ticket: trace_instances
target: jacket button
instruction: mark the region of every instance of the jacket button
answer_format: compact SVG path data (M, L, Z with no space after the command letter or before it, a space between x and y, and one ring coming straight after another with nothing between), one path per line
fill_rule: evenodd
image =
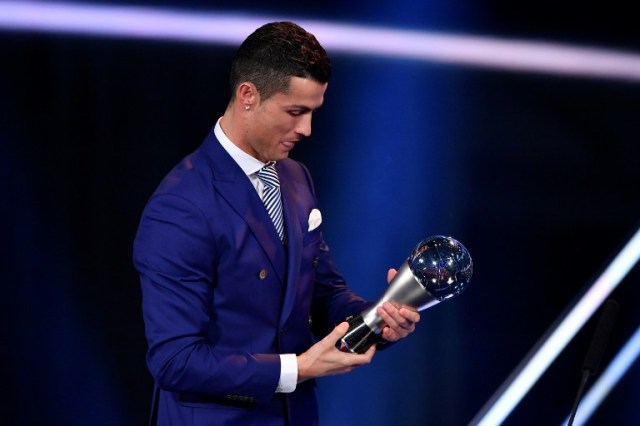
M261 269L258 274L258 278L261 280L264 280L267 276L267 270L265 269Z
M313 259L313 267L316 268L317 268L317 267L319 263L319 257L317 256L316 255Z

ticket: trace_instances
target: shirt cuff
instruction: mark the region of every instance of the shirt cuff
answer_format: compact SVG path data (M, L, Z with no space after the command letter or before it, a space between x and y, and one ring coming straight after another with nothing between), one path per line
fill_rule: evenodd
M298 375L297 358L295 354L280 354L281 365L280 378L276 392L279 393L290 393L296 390Z

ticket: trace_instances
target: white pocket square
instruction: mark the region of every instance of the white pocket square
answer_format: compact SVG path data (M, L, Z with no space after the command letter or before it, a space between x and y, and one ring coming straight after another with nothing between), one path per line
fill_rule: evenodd
M314 209L310 212L308 220L308 232L312 231L318 227L322 222L322 217L321 213L318 209Z

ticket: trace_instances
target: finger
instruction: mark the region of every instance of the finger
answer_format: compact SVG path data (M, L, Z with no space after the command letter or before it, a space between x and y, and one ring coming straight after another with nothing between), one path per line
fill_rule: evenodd
M400 336L396 333L390 328L389 327L385 327L382 331L382 338L387 341L392 342L394 342L400 339Z
M396 270L392 268L388 270L387 275L387 282L390 283L392 283L391 282L397 273L397 270Z
M411 328L420 321L420 316L419 312L412 307L405 305L399 307L394 304L392 305L397 308L397 312L391 312L391 316L392 314L396 320L396 322L404 328Z
M401 314L400 315L399 309L392 304L388 302L386 302L378 309L378 313L388 326L394 329L403 329L410 330L414 323L411 322Z
M335 345L339 339L340 339L345 335L349 328L349 324L347 322L343 322L334 327L331 333L328 334L322 341L332 345Z
M340 323L335 327L334 328L333 333L337 333L340 337L344 336L349 329L349 325L348 322L344 321Z
M403 306L399 311L399 312L403 317L409 321L414 324L419 322L420 320L420 313L406 306Z

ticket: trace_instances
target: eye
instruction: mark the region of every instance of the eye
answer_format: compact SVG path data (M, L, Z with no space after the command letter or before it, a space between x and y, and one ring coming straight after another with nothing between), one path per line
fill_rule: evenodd
M303 114L303 111L301 110L292 110L288 111L290 115L295 116L299 116Z

